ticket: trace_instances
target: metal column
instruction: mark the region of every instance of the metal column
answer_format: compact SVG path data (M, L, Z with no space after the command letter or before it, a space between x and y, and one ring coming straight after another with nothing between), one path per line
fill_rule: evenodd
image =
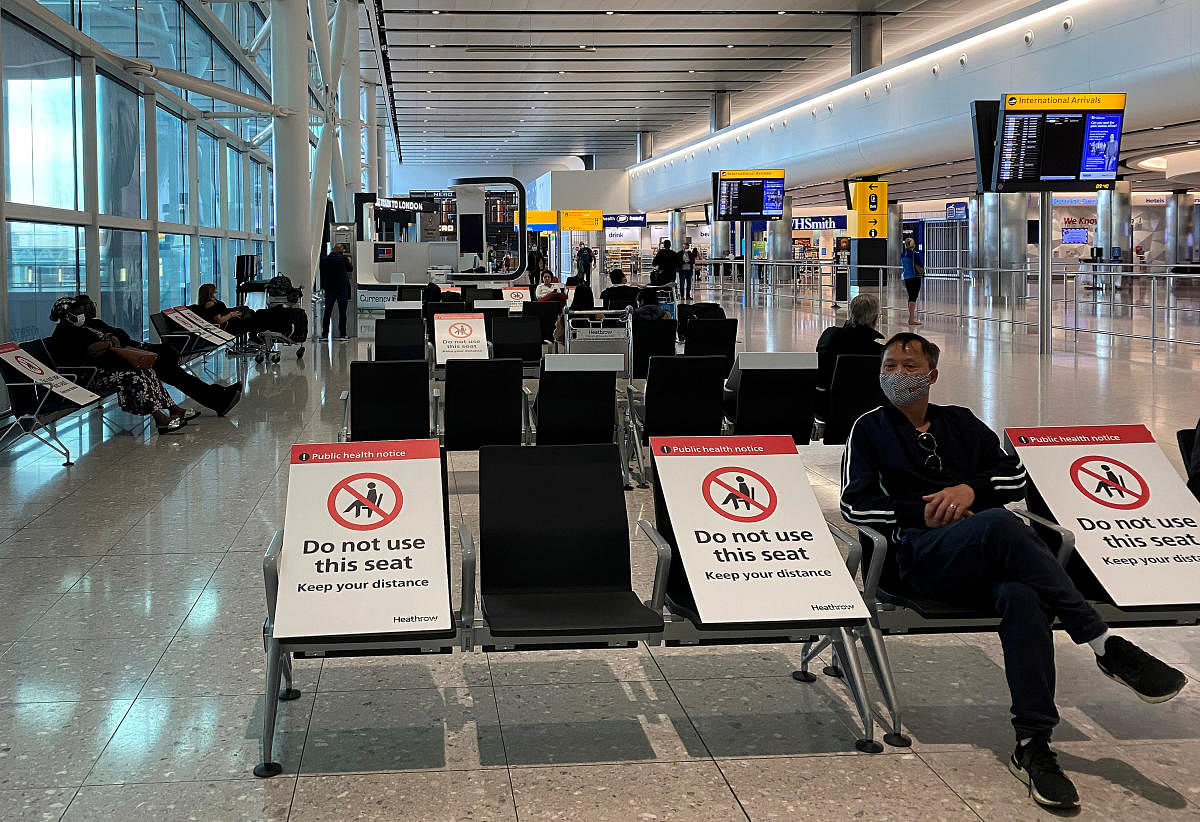
M685 213L679 209L675 209L668 213L668 221L669 237L672 249L677 252L682 250L686 234L685 219Z
M1187 228L1190 208L1186 191L1173 191L1166 200L1165 229L1166 265L1174 265L1191 260L1185 254Z
M1130 181L1117 181L1113 190L1112 211L1111 246L1121 248L1121 262L1131 263L1133 259L1132 252L1132 208L1131 185Z
M357 4L349 10L351 18L343 28L344 44L342 54L343 64L339 73L340 131L341 163L343 174L342 189L334 204L338 211L337 219L342 222L353 222L355 218L353 211L354 193L362 191L361 172L362 161L361 140L361 92L357 14Z
M1042 192L1039 197L1039 227L1038 318L1038 346L1039 354L1050 354L1052 350L1052 236L1050 228L1052 224L1052 192Z
M994 297L1001 296L1010 297L1016 277L1024 276L1013 274L1017 270L1024 270L1027 265L1027 241L1028 195L1024 193L985 193L978 211L980 226L980 266L984 271L985 294ZM1024 284L1022 279L1017 297L1024 294Z
M851 19L850 41L851 51L851 76L856 75L882 64L883 46L882 16L871 14L860 14Z
M377 192L385 196L390 193L387 181L388 177L389 160L386 149L386 137L385 126L381 124L376 126L376 133L375 137L376 145L377 167L376 171L377 177L375 183Z
M729 126L731 115L731 106L730 93L726 91L717 91L712 93L711 98L710 125L710 132L714 133Z
M1101 259L1105 261L1109 259L1110 249L1113 244L1112 228L1113 224L1113 190L1098 190L1096 204L1096 227L1094 241L1092 245L1101 249L1102 255Z
M767 258L774 260L790 260L792 256L792 241L791 237L792 211L793 202L791 196L785 196L783 200L782 215L780 219L767 221ZM787 266L770 266L770 283L777 284L792 279L793 268Z
M83 57L80 62L82 117L82 140L84 187L84 209L88 214L88 221L85 227L85 291L94 300L98 316L103 316L101 286L99 226L98 152L97 97L96 61L94 57Z
M287 274L297 286L304 287L313 282L309 217L308 65L307 5L303 0L271 0L272 35L272 103L290 109L292 113L285 116L277 114L273 118L274 152L275 274Z
M649 131L637 132L636 151L636 161L640 163L651 158L654 152L654 133Z
M903 217L901 205L896 201L889 201L887 216L888 235L887 242L887 265L893 270L889 272L893 278L897 276L895 269L900 267L900 255L903 248ZM885 272L885 277L889 276Z
M145 201L146 215L150 222L150 229L147 233L147 264L143 280L146 291L146 304L149 314L153 315L161 309L161 285L160 280L161 266L158 229L159 209L157 177L158 166L157 151L157 115L156 94L147 92L144 96L145 117L144 124L145 167L147 171L145 190ZM157 332L147 318L152 340L158 341Z

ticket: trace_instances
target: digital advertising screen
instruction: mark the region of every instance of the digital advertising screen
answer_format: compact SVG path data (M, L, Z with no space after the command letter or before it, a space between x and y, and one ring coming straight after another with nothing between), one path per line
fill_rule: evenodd
M1062 238L1061 240L1062 244L1076 244L1089 245L1089 229L1085 228L1063 228L1061 232Z
M996 191L1092 190L1111 187L1117 176L1125 99L1125 94L1014 94L1003 97L997 131L993 178Z
M713 174L714 188L713 201L716 221L768 220L781 219L783 214L784 186L784 170L758 170L724 170Z

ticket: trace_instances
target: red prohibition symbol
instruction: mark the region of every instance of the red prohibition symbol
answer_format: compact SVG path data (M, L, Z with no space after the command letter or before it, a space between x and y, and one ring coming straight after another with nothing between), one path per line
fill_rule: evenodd
M351 475L335 484L328 495L327 509L331 517L338 525L355 531L368 531L384 527L396 519L403 506L403 496L400 488L391 478L381 474L368 472ZM344 492L348 495L349 503L344 509L339 502L339 496ZM355 488L353 482L365 481L365 493ZM387 491L391 492L391 500L386 499Z
M773 514L778 504L777 495L772 485L758 473L741 467L727 467L713 470L702 481L702 496L711 509L723 517L739 523L754 523L764 520ZM766 492L767 500L757 498L756 486Z
M1130 510L1142 507L1150 500L1150 489L1145 479L1131 467L1117 460L1105 456L1091 455L1078 458L1071 464L1069 472L1071 480L1075 487L1090 500L1106 507L1121 510Z

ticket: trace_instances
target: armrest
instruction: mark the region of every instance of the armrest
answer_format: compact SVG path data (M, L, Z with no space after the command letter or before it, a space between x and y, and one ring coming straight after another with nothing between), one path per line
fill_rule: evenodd
M432 392L433 413L433 433L434 437L440 437L441 433L440 426L441 388L434 388Z
M460 544L462 579L460 618L460 627L463 637L463 651L473 651L473 635L475 596L475 575L477 559L476 550L469 526L465 523L461 523L456 527Z
M886 561L889 548L889 541L884 535L869 527L859 525L858 530L861 535L866 535L873 543L872 557L864 579L864 597L867 601L868 606L874 606L878 586Z
M263 567L267 612L267 624L272 627L275 619L279 582L279 565L283 540L283 532L280 530L275 533L263 558Z
M345 390L340 393L339 398L343 404L343 414L342 425L339 434L339 441L344 442L348 440L349 432L348 419L350 400L350 392Z
M1056 522L1040 515L1034 514L1026 508L1018 508L1010 509L1020 517L1044 527L1058 534L1060 538L1060 543L1057 553L1057 559L1060 565L1065 565L1075 550L1075 538L1073 532L1064 528Z
M638 526L654 545L657 553L657 561L652 594L649 607L661 615L664 609L666 589L672 556L672 549L670 545L648 520L638 520Z
M846 566L852 578L856 575L861 565L862 557L862 549L859 541L839 527L832 524L828 524L829 531L836 541L843 542L847 547Z

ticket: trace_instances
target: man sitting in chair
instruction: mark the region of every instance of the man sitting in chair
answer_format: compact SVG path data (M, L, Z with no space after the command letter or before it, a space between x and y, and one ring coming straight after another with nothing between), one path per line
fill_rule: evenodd
M1057 618L1074 642L1091 646L1102 673L1129 688L1145 702L1161 703L1175 696L1187 682L1185 675L1110 632L1094 608L1086 602L1046 544L1018 516L1002 507L1025 496L1026 473L1018 458L1004 453L996 435L966 407L931 405L928 391L938 379L939 347L919 335L901 332L885 343L879 382L889 403L859 417L852 429L843 455L841 509L847 521L884 531L898 545L895 556L902 582L924 596L971 606L991 605L1002 619L999 628L1017 743L1008 764L1011 772L1029 787L1031 798L1047 807L1074 807L1080 803L1075 787L1059 766L1048 742L1059 717L1054 700L1055 670L1051 624Z

